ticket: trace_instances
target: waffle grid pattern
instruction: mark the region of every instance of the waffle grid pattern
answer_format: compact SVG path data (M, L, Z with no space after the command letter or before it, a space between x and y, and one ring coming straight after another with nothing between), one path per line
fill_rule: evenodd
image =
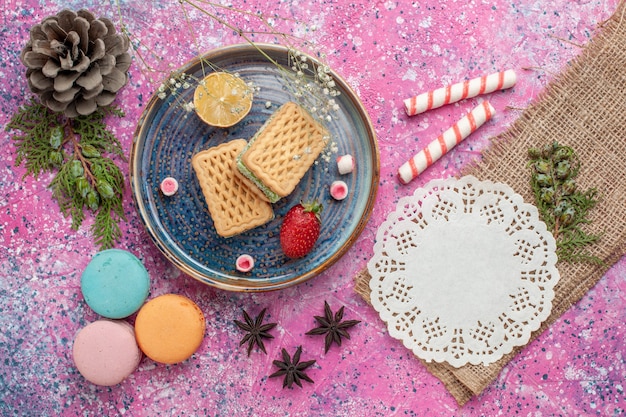
M242 156L242 160L246 167L266 186L281 197L287 196L291 193L314 162L326 145L328 133L324 127L313 119L302 107L293 102L289 102L280 107L257 133L252 139L250 147Z
M247 142L243 139L237 139L200 152L192 157L192 164L197 176L216 230L220 236L229 237L242 233L255 227L263 225L273 218L273 211L270 203L263 200L245 184L236 173L235 159L245 146Z

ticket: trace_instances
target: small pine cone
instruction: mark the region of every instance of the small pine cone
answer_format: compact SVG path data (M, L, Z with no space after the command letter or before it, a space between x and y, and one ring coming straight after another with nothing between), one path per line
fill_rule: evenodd
M62 112L69 117L92 114L100 107L111 105L117 93L126 83L128 79L127 71L132 61L128 53L129 39L125 34L117 33L113 23L107 18L96 19L88 10L73 11L63 10L56 15L45 18L42 22L31 29L30 38L21 53L21 60L27 68L26 74L30 90L38 96L42 103L55 112Z

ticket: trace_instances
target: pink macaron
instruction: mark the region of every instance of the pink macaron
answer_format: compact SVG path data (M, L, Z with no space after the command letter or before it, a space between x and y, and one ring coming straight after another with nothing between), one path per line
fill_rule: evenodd
M136 369L140 362L142 355L136 341L133 327L125 321L117 320L101 319L87 325L78 332L75 338L73 346L73 360L78 370L86 380L96 385L105 386L112 386L120 383Z

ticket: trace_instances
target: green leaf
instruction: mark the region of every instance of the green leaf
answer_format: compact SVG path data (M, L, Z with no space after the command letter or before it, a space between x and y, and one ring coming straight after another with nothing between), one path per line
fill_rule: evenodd
M85 157L90 158L98 157L102 154L96 149L96 147L90 144L86 144L81 147L81 152Z
M88 194L92 190L87 179L85 177L81 177L76 179L76 187L82 198L86 198Z
M63 135L63 130L61 126L57 126L52 129L52 131L50 137L50 144L52 148L56 150L60 148L62 143Z
M102 180L98 181L97 186L98 192L103 199L110 199L114 197L115 193L112 186L106 181L105 180Z
M77 160L72 160L70 163L70 168L72 175L76 178L82 177L84 174L84 169L82 164L81 161Z
M98 194L95 190L90 190L87 194L86 198L86 202L88 206L92 211L96 211L98 208L100 203L100 199Z

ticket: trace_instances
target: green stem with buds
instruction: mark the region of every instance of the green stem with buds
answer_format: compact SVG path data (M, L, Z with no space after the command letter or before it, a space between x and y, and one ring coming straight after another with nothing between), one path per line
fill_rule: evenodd
M576 178L580 169L580 162L573 148L555 142L540 148L531 148L529 152L531 175L531 187L535 196L535 201L541 217L555 238L557 246L557 254L560 260L568 262L589 262L599 265L603 264L602 260L588 252L587 247L596 243L601 238L601 234L588 234L583 227L591 222L588 219L588 213L598 202L596 189L591 189L584 192L577 189Z
M24 176L32 175L36 178L44 172L55 173L49 185L53 198L58 202L61 212L72 219L72 228L78 230L86 216L84 211L91 210L96 218L91 229L95 243L102 249L110 248L121 236L120 222L125 219L122 205L124 185L124 176L114 161L104 154L111 154L125 160L120 142L106 127L103 120L110 113L120 117L124 114L114 107L101 108L91 115L69 118L51 111L33 99L29 105L23 106L13 116L6 129L15 131L13 138L17 151L16 166L25 165L27 171Z

